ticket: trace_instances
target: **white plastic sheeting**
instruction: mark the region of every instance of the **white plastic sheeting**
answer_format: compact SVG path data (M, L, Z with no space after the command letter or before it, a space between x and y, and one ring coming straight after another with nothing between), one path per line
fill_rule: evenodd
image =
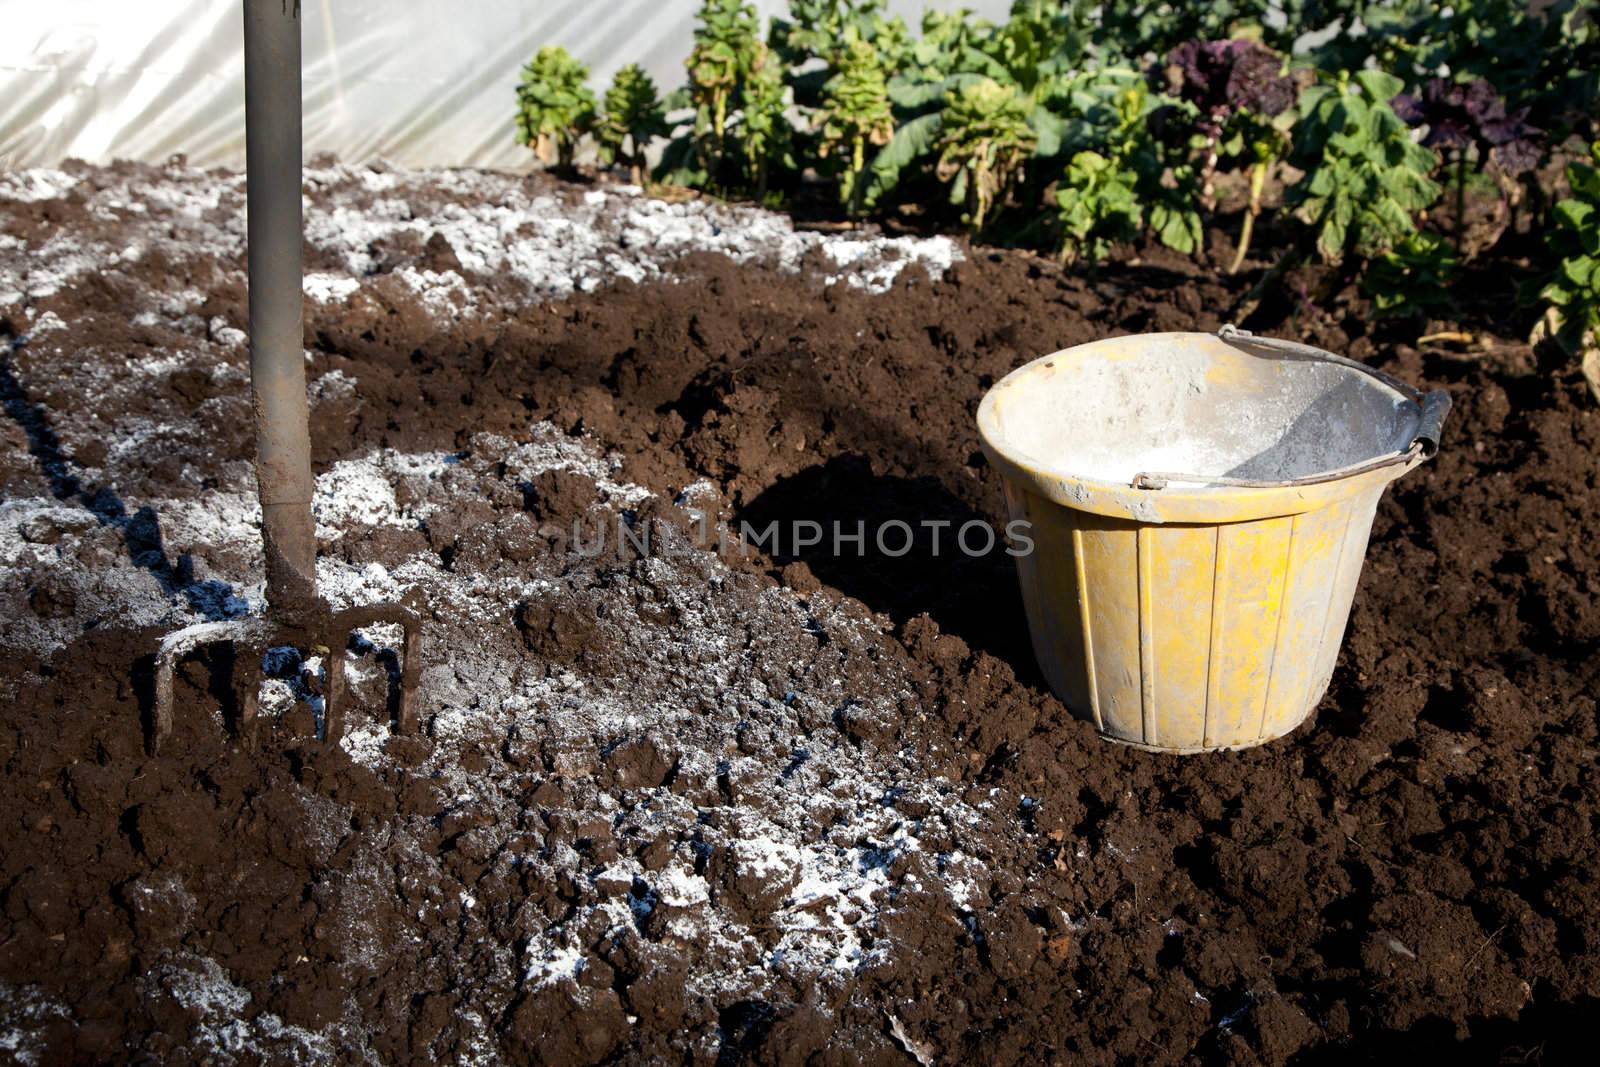
M531 156L513 141L514 90L520 68L542 44L561 44L590 65L597 93L623 63L641 62L665 92L683 81L683 62L690 49L696 0L302 0L304 132L306 155L328 151L351 163L380 157L411 166L526 167ZM194 164L242 166L244 146L241 0L0 0L0 169L54 165L70 157L102 163L119 157L156 162L182 152ZM890 0L889 8L916 26L923 8L966 6L988 17L1003 17L1010 0ZM787 8L783 0L755 0L763 19Z

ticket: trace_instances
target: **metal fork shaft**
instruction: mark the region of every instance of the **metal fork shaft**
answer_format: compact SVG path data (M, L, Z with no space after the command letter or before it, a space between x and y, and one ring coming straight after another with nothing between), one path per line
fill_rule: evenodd
M153 755L173 728L174 672L181 657L205 645L234 644L236 725L242 743L254 744L262 652L272 643L322 651L327 657L323 740L336 745L343 731L344 653L353 628L387 622L404 630L396 730L411 733L416 727L415 697L421 670L421 628L417 612L398 604L381 604L332 613L317 594L315 522L303 346L300 0L244 0L248 238L249 332L253 402L257 429L257 479L262 509L268 617L198 624L169 635L158 650L149 748Z
M302 266L301 47L299 0L244 0L248 236L249 334L253 399L257 428L257 479L262 510L268 602L282 618L306 617L316 601L315 576L316 541L311 505L313 490L303 348Z

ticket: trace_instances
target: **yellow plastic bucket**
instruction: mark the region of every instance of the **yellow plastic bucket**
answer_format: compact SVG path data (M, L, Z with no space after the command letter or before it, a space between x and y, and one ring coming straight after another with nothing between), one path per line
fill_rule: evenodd
M1251 746L1285 735L1309 716L1329 684L1353 599L1377 502L1387 485L1433 454L1450 401L1443 391L1424 395L1370 367L1308 346L1250 335L1230 327L1217 334L1167 333L1111 338L1037 359L1003 378L983 399L976 418L985 453L1002 475L1012 520L1027 520L1033 547L1016 558L1033 645L1044 675L1058 696L1106 738L1158 751L1191 752Z

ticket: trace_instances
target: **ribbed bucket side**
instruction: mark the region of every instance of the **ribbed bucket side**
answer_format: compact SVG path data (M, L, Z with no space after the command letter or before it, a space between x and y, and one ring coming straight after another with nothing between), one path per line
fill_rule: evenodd
M1036 654L1048 681L1066 704L1112 739L1163 750L1190 751L1257 744L1292 731L1318 703L1331 677L1356 587L1382 482L1372 489L1301 514L1216 525L1148 524L1075 510L1023 490L1007 488L1012 515L1030 521L1036 549L1017 563Z

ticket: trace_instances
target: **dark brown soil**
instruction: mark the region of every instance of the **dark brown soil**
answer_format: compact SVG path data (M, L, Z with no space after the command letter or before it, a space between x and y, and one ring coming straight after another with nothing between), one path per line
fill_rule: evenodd
M307 305L312 377L338 370L358 383L314 408L319 466L382 448L455 452L438 509L417 529L348 529L323 550L355 565L425 556L453 581L482 580L483 606L417 588L429 626L431 691L489 709L465 734L427 713L425 736L392 740L375 767L295 736L293 717L247 753L212 719L223 662L189 664L175 738L153 759L142 747L154 627L130 627L62 573L126 554L148 580L194 589L153 525L116 498L203 498L249 450L240 347L219 352L164 326L129 327L134 295L182 284L206 291L202 320L246 321L236 262L169 281L159 259L104 272L41 302L67 325L34 342L15 308L3 325L17 348L0 366L0 499L47 493L88 516L77 530L43 530L34 557L0 585L0 611L78 631L47 659L0 649L12 695L1 712L0 1047L31 1049L41 1062L450 1061L580 1063L1362 1063L1430 1053L1465 1063L1574 1062L1600 999L1600 723L1600 416L1572 370L1495 336L1470 353L1413 348L1416 326L1374 324L1354 299L1293 322L1266 308L1251 327L1308 339L1456 397L1444 451L1383 501L1339 666L1315 720L1288 739L1247 752L1178 759L1103 744L1050 695L1033 664L1009 558L941 555L772 557L581 560L559 538L578 516L617 515L681 541L687 520L669 503L691 486L724 519L1003 519L999 485L978 451L972 415L987 385L1035 355L1116 332L1216 328L1247 289L1173 258L1105 267L1093 280L1025 255L971 250L941 283L903 279L878 297L708 255L679 265L680 280L617 285L555 303L530 302L503 279L468 276L495 314L444 324L395 288L347 306ZM741 820L806 800L811 839L860 848L830 752L927 784L881 798L920 849L889 849L858 960L822 972L770 962L796 886L740 859ZM639 723L574 739L560 717L497 712L493 694L569 676L607 693L632 693ZM506 462L541 419L620 458L613 476L659 494L625 506L590 474L546 470L521 482ZM751 932L749 956L730 955L710 928L673 925L682 901L600 876L631 856L644 878L687 862L710 889L710 913ZM119 467L114 492L74 471L107 468L105 425L131 413L199 421L200 431ZM565 981L537 981L518 952L555 925L573 931L585 963ZM0 233L94 226L71 199L0 208ZM136 394L97 391L128 360L192 351ZM939 888L945 856L966 855L978 890L962 908ZM246 549L202 558L236 585L260 574ZM623 929L575 920L620 893L637 919ZM649 727L650 708L688 707L682 727ZM431 245L409 252L416 265L454 270ZM332 1037L303 1049L281 1026ZM706 674L727 640L732 675ZM459 781L483 781L487 801L458 794Z

